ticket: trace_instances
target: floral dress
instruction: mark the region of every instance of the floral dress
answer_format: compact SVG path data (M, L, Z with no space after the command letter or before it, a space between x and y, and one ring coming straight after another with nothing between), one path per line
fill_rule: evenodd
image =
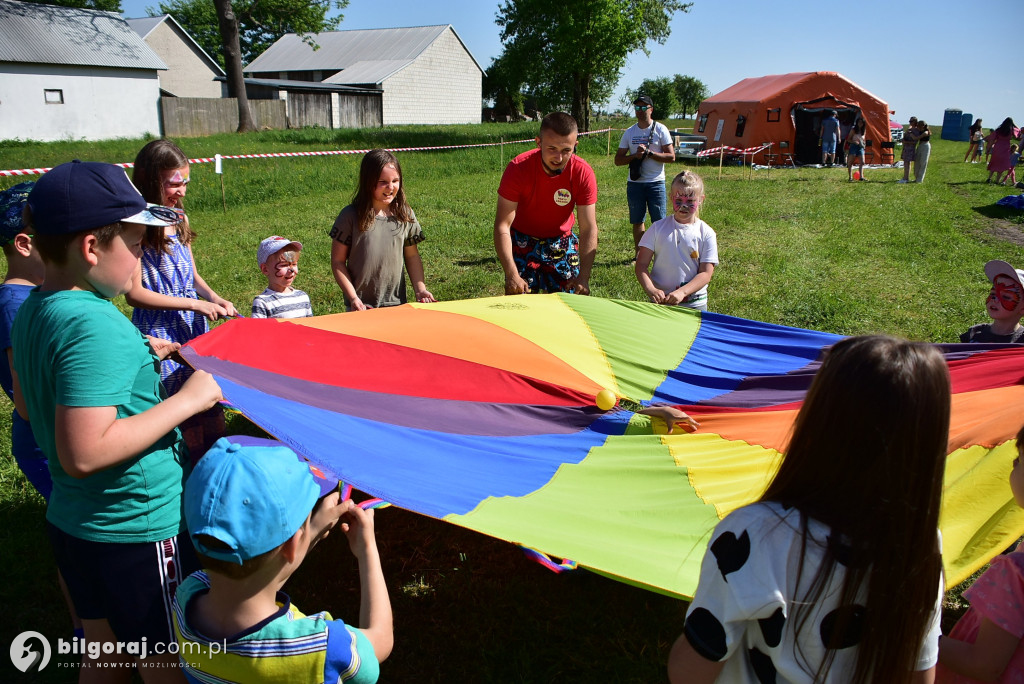
M194 284L193 262L188 247L182 244L176 234L169 236L169 252L144 247L141 259L142 272L141 280L144 287L151 291L171 296L198 299ZM135 308L132 315L132 322L143 334L183 344L208 331L206 318L196 312L188 310L164 310ZM169 359L161 363L161 379L169 395L176 393L192 373L192 369Z

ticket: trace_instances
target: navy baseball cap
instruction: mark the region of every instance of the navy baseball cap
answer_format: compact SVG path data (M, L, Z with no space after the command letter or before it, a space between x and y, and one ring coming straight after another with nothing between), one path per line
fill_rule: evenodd
M119 222L159 226L173 225L182 219L173 209L148 204L129 179L124 169L112 164L75 160L55 167L40 177L28 198L34 233L42 235L58 235L94 229Z

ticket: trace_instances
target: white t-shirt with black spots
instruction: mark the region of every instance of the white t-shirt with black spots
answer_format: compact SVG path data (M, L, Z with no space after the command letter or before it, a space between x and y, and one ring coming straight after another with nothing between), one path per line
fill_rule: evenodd
M717 681L734 683L809 682L825 654L826 639L840 644L826 682L845 682L854 668L861 606L840 608L838 602L844 576L842 559L849 556L848 547L841 545L837 555L840 561L816 608L801 630L798 650L795 631L796 598L805 595L828 544L833 543L828 527L811 519L801 586L796 586L801 543L800 512L770 501L739 508L716 525L702 564L698 589L687 613L684 632L691 646L705 658L715 661L727 660ZM940 582L930 628L919 653L916 670L930 669L937 661L943 587ZM844 610L853 611L853 626L840 635L833 632L836 616Z

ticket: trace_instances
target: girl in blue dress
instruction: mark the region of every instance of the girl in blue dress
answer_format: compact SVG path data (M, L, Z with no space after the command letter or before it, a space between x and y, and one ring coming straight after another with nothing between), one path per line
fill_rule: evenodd
M208 331L207 321L238 315L232 303L218 295L197 272L191 246L194 235L186 216L177 226L147 228L140 265L134 275L131 289L126 295L127 302L134 307L132 321L143 334L183 344ZM184 213L182 202L191 176L188 158L171 140L161 139L150 142L139 153L134 162L133 182L148 202L170 207ZM181 426L194 461L200 457L216 439L224 434L224 415L219 405L206 412L196 415ZM169 395L176 393L192 372L191 368L166 358L161 365L161 379Z

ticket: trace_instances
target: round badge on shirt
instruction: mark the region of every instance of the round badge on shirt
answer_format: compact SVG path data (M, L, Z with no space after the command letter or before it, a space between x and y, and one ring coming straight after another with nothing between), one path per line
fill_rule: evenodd
M556 190L553 197L555 204L561 207L568 205L571 201L572 197L571 192L567 189L561 188Z

